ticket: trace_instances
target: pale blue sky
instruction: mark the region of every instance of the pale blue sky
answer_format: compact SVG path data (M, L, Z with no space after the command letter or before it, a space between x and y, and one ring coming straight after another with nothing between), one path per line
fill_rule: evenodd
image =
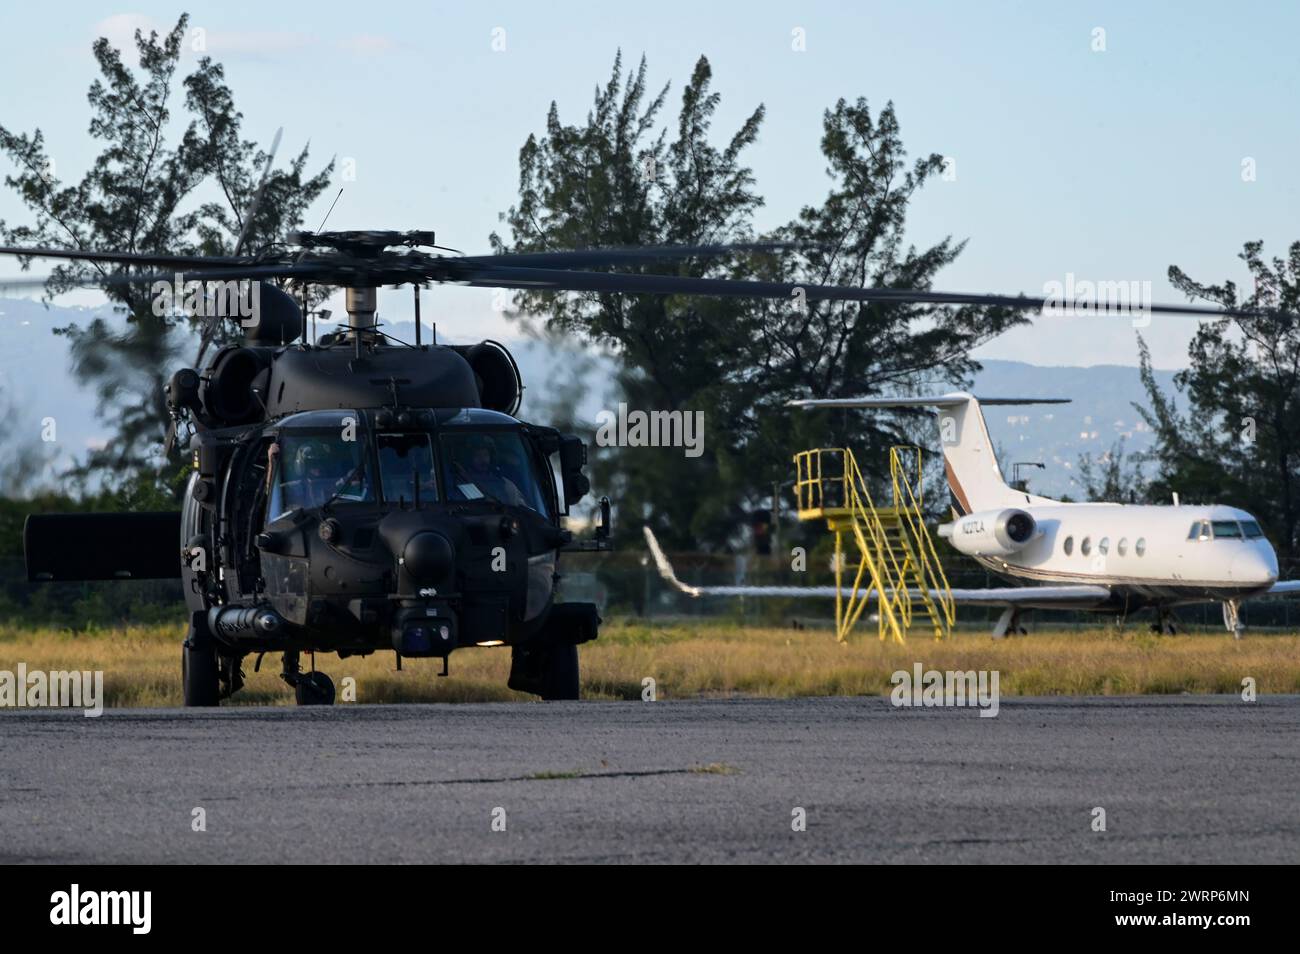
M957 180L930 184L912 208L909 236L920 245L953 233L971 244L938 284L955 290L1039 293L1051 279L1151 280L1157 300L1176 299L1163 276L1171 262L1206 280L1246 276L1235 257L1245 239L1262 238L1273 254L1300 237L1300 128L1295 119L1300 77L1300 6L1289 3L849 3L830 2L705 4L663 1L650 4L568 3L185 3L7 5L0 13L0 121L17 130L44 129L60 175L75 180L95 153L87 134L86 88L95 74L89 43L103 31L125 40L135 22L169 26L183 8L206 33L209 53L224 63L249 135L268 142L276 127L285 126L284 158L310 138L315 158L353 157L357 172L329 222L332 228L435 228L444 244L478 252L517 192L517 150L556 99L565 118L581 119L620 46L630 64L647 53L653 86L672 81L672 106L697 56L709 56L723 103L717 129L727 134L761 101L769 110L760 140L747 154L767 203L759 229L786 221L826 191L818 142L822 110L841 96L897 105L905 143L914 155L934 151L955 157ZM1039 319L1034 328L1009 334L980 353L1047 364L1135 363L1135 331L1124 320ZM464 340L480 334L507 335L486 290L446 289L425 300L444 332ZM1183 365L1192 319L1156 318L1147 335L1160 366ZM384 294L380 310L396 320L409 314L409 292ZM0 219L23 220L17 200L0 193ZM1245 157L1256 160L1257 181L1241 181ZM794 28L806 30L806 52L791 50ZM493 29L505 29L505 51L492 51ZM1105 29L1106 52L1091 51L1097 27ZM314 229L336 189L306 223Z

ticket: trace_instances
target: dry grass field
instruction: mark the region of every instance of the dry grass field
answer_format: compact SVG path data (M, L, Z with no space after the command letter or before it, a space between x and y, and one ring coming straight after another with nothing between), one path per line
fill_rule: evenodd
M660 699L737 695L772 697L881 694L888 693L891 673L920 663L928 670L999 670L1002 695L1101 695L1241 692L1243 678L1252 677L1260 693L1300 693L1300 634L1256 631L1238 642L1222 631L1156 637L1137 624L1123 631L1105 628L1043 631L995 642L983 631L963 631L943 643L917 637L904 646L882 644L869 634L841 646L827 630L743 627L723 621L652 623L615 619L606 624L598 641L581 647L583 694L588 699L640 699L643 678L653 678ZM0 625L0 670L14 670L22 662L31 670L103 670L108 706L180 706L180 626L123 626L85 633ZM433 660L405 660L403 672L396 672L392 652L345 660L323 655L319 664L342 690L344 677L355 679L356 702L450 702L530 700L505 688L510 650L469 648L451 656L451 678L436 677L440 664ZM230 702L247 705L292 704L292 694L279 678L279 655L268 655L259 674L252 673L253 657L246 659L247 687Z

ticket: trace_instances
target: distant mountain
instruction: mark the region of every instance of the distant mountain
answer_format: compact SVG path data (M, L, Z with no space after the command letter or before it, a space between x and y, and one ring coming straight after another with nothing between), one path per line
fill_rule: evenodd
M1071 405L987 408L986 417L1008 479L1015 461L1045 462L1047 470L1025 470L1033 490L1050 495L1080 495L1075 476L1080 455L1102 456L1123 436L1128 452L1149 448L1152 439L1131 404L1146 402L1137 368L1108 365L1089 367L1041 367L1020 362L987 360L972 389L979 396L1072 397ZM115 328L124 328L124 319L107 309L48 307L28 299L0 299L0 421L0 474L17 454L30 454L34 445L52 456L51 477L112 434L96 417L96 395L75 383L70 374L66 341L52 334L53 328L103 317ZM577 393L574 420L594 421L597 411L610 405L614 362L608 357L569 345L557 346L529 339L507 342L519 364L526 388L522 414L536 416ZM44 419L55 419L58 439L53 445L39 443ZM397 322L387 327L396 337L411 341L413 325ZM1157 382L1166 390L1172 389L1173 371L1156 371Z
M978 397L1066 397L1073 401L1065 405L994 406L983 411L1005 475L1011 480L1013 462L1042 462L1047 469L1021 468L1034 492L1051 496L1070 495L1079 500L1082 488L1076 477L1080 456L1090 452L1095 460L1108 452L1122 439L1126 454L1151 448L1154 439L1133 405L1147 406L1146 394L1137 368L1105 364L1091 367L1038 366L1012 361L985 360L971 391ZM1161 391L1172 392L1174 371L1153 372Z
M101 315L113 321L116 328L124 325L124 320L105 309L73 308L43 305L29 299L0 299L0 441L0 473L7 473L16 458L47 457L43 482L57 484L57 475L92 448L103 445L110 433L96 418L96 394L74 384L70 373L67 340L53 335L53 328L74 324L85 325ZM54 442L44 442L41 437L49 435L52 421ZM11 490L0 486L0 495Z

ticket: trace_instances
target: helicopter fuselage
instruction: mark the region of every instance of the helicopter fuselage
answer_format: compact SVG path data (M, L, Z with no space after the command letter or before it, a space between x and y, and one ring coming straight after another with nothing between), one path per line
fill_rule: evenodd
M457 647L576 642L595 637L597 617L590 604L555 604L559 554L571 538L560 522L576 487L564 495L563 480L586 492L581 442L478 405L484 397L509 404L511 395L501 352L445 347L392 347L377 337L363 343L326 337L323 347L229 348L217 354L191 403L200 422L206 412L227 426L200 429L191 442L194 465L182 508L183 588L196 631L205 631L226 654L288 650L334 651L343 656L390 648L402 656L446 656Z
M351 654L390 648L405 656L445 656L460 645L513 645L536 637L551 621L559 553L568 537L559 524L560 497L544 450L560 440L556 433L490 410L398 407L304 412L231 434L212 430L197 438L196 457L226 461L218 494L206 489L202 462L189 481L182 512L185 561L181 578L190 610L202 616L213 637L232 651L257 652L295 647ZM476 471L473 460L489 443L498 460ZM297 461L310 450L325 457L309 468Z
M336 652L342 657L391 650L402 657L442 657L464 646L510 646L513 650L510 686L554 698L576 698L576 645L596 637L599 623L595 605L556 601L560 553L566 549L606 549L607 519L595 541L575 546L562 518L589 491L582 440L516 418L522 385L510 353L494 342L465 346L391 344L375 327L324 335L316 345L267 342L299 327L285 302L282 326L264 299L263 318L244 343L219 350L201 373L186 368L172 377L167 396L174 413L194 422L190 450L193 467L178 514L33 515L24 532L31 579L115 579L170 575L159 554L179 529L179 574L191 620L184 651L187 704L211 704L232 693L243 683L240 661L248 654L284 653L285 680L298 687L306 680L297 665L301 652ZM79 545L90 533L117 538L93 549Z

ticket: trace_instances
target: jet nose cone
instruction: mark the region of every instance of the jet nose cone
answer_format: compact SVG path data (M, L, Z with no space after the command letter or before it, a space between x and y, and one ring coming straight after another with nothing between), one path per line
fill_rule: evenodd
M1235 584L1251 586L1271 586L1278 578L1278 567L1276 557L1271 548L1266 552L1256 549L1238 554L1230 563L1230 577Z

